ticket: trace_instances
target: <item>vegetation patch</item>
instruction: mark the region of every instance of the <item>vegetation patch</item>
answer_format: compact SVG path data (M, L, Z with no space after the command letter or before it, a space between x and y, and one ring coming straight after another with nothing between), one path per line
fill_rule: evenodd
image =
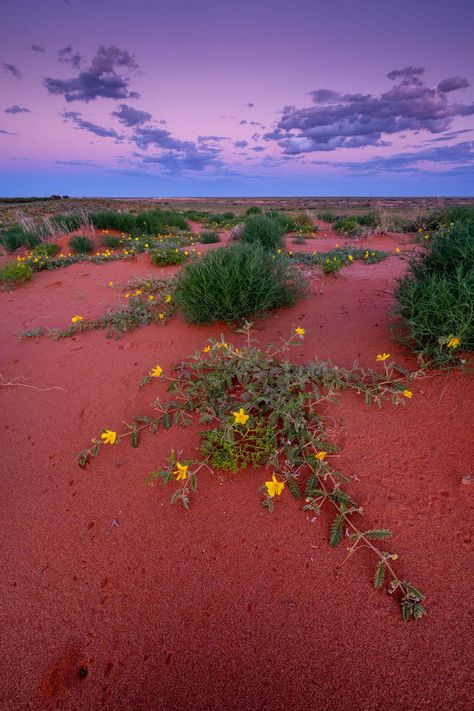
M169 459L150 474L148 482L159 481L178 485L170 500L188 509L193 493L198 489L198 473L217 469L233 472L251 466L259 469L261 503L266 510L273 511L285 489L299 503L303 512L317 517L324 505L332 511L333 519L328 534L329 544L334 547L345 541L349 547L346 560L360 549L370 550L375 559L373 586L381 590L387 584L389 594L398 596L404 621L418 619L426 613L423 594L409 582L400 578L393 567L398 555L377 544L390 538L390 531L384 528L363 527L359 524L363 511L346 487L352 479L336 470L332 463L336 448L326 433L323 404L334 400L337 391L350 390L364 396L366 402L380 404L389 396L395 405L410 400L412 392L407 389L406 377L399 378L395 364L387 364L388 354L377 356L376 360L383 363L383 372L343 369L326 362L313 361L306 365L296 365L282 359L282 353L306 335L303 327L295 328L293 336L276 349L269 347L265 353L254 345L248 323L244 330L247 336L247 345L239 349L225 342L212 340L201 352L177 365L173 376L166 377L161 366L155 365L143 379L141 385L160 378L168 380L170 399L154 401L155 414L135 417L122 435L107 427L93 441L93 446L79 453L77 461L83 468L104 446L113 445L130 436L131 447L137 447L143 430L154 432L161 428L190 424L197 419L202 426L214 426L202 432L199 461L185 459L171 450Z
M206 244L217 243L221 241L218 233L214 231L205 231L207 232L202 232L199 237L199 242L203 244Z
M291 256L294 260L307 265L320 267L325 274L334 274L340 271L343 266L347 266L358 260L362 261L369 264L375 264L387 258L389 254L379 250L359 249L351 247L340 247L324 252L316 252L308 253L300 252L292 253Z
M74 235L69 241L69 247L77 254L87 254L93 251L94 246L92 240L86 236L82 235Z
M10 262L0 269L0 284L2 287L9 288L17 286L23 286L30 281L33 275L33 271L30 266L22 263L14 262Z
M258 245L268 250L275 250L282 246L282 239L285 232L285 226L283 221L274 216L262 215L252 215L246 218L243 229L240 234L240 240L243 244L254 245Z
M292 305L303 295L302 278L298 271L290 265L289 260L282 255L277 258L257 243L231 246L209 252L201 259L190 262L177 278L175 294L177 304L189 322L199 324L208 324L216 321L237 322L280 307Z

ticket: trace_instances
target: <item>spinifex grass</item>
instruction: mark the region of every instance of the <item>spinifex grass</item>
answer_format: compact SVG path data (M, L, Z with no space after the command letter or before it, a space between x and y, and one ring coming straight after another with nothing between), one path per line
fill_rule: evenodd
M383 588L386 573L390 576L389 593L399 595L404 620L424 616L423 595L409 583L400 579L393 566L398 555L378 548L375 542L389 538L390 532L382 528L360 529L354 521L354 516L360 517L363 511L344 488L352 479L332 468L329 461L337 449L328 439L322 407L323 402L334 402L337 391L350 390L363 395L367 404L374 402L379 405L389 396L396 405L413 396L405 385L411 377L392 363L386 365L387 353L376 358L384 363L384 371L339 368L328 362L312 361L305 365L294 364L282 359L282 353L304 336L304 328L298 327L291 338L283 342L280 348L262 351L253 344L248 323L242 331L247 334L247 345L239 349L225 342L212 340L204 349L176 366L174 377L165 376L161 367L157 365L142 379L142 386L157 378L168 380L170 399L153 401L154 414L135 417L122 435L108 428L93 440L93 446L79 453L78 462L82 467L98 454L103 444L112 444L130 435L132 447L138 447L141 431L148 429L152 432L197 421L208 428L201 432L200 460L179 459L173 450L168 462L151 473L148 482L159 479L164 483L178 482L171 499L189 509L192 494L198 487L197 474L203 470L220 469L235 472L250 466L256 467L269 478L260 489L263 495L262 505L271 512L285 487L301 503L302 509L316 515L325 503L335 511L329 534L329 545L336 546L346 537L349 544L348 557L361 548L369 549L376 558L374 587Z

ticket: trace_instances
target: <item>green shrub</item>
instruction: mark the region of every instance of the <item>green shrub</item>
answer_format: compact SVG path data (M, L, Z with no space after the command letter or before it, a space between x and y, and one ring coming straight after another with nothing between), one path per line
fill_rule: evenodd
M262 210L260 207L256 206L251 206L246 210L245 215L249 215L262 214Z
M209 252L200 260L192 262L185 267L177 280L174 299L190 323L207 324L217 321L235 322L244 319L253 319L256 315L266 311L295 303L303 293L301 274L289 264L285 256L277 259L258 243L229 246Z
M398 301L396 313L402 320L402 326L397 335L401 341L408 344L413 350L439 365L454 362L457 349L474 351L474 221L461 221L435 235L431 241L425 244L422 252L411 260L408 272L399 282L395 295Z
M325 222L332 223L336 222L339 218L338 216L332 213L328 212L319 212L321 213L317 213L317 218Z
M93 244L91 240L86 236L80 235L76 235L71 238L68 243L70 248L77 254L86 254L92 252L93 248Z
M297 224L293 218L281 212L280 212L274 210L267 213L266 214L268 217L274 220L281 225L284 233L295 231L297 230Z
M281 221L272 216L264 215L253 215L245 219L244 227L240 237L241 243L260 245L269 250L277 250L282 244L282 238L285 232L284 226Z
M151 210L142 212L136 215L129 213L123 213L111 210L94 213L90 213L89 218L96 229L112 229L124 233L136 235L141 234L154 235L167 233L171 227L184 230L188 228L188 224L185 218L181 215L172 211Z
M459 223L474 222L474 206L470 205L455 205L443 208L432 212L424 219L423 223L426 229L431 230L437 230L451 226L452 223Z
M51 242L43 242L35 247L32 253L33 257L40 257L53 256L59 253L60 249L59 245L55 243Z
M175 248L165 245L163 245L151 251L150 256L152 263L157 266L165 266L181 264L186 258L185 254L177 248Z
M13 251L22 246L26 246L32 248L39 244L41 240L39 236L31 232L26 231L20 225L14 225L3 234L1 240L8 251Z
M336 220L333 225L334 230L339 233L351 237L359 236L362 231L355 217L345 216L347 217L341 217Z
M0 269L0 284L7 287L23 285L30 281L33 275L33 272L30 266L16 262L10 262Z
M220 242L220 237L218 233L214 231L208 231L200 234L199 241L203 244L217 243Z
M317 226L313 224L312 220L305 214L300 214L302 215L297 215L294 219L295 225L298 232L307 234L308 233L312 233L317 231Z
M358 224L360 225L374 228L378 226L379 222L379 218L377 213L373 211L362 215L354 217Z
M105 234L101 236L101 240L104 246L105 246L110 249L115 249L119 247L121 243L121 240L119 236Z

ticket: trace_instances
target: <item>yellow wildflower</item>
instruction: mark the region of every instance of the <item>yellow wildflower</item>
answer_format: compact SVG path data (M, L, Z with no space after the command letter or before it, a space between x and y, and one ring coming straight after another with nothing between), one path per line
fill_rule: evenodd
M406 398L411 399L413 397L413 393L410 390L406 389L403 392L403 394Z
M458 348L460 344L460 339L457 337L451 337L447 343L447 347L453 349Z
M265 486L267 490L268 495L272 498L281 494L284 488L285 484L284 482L279 482L274 474L272 474L272 481L265 481Z
M130 293L125 293L124 298L128 299L130 297Z
M327 453L327 452L323 450L321 451L320 451L315 455L316 459L317 459L322 462L323 461L325 460Z
M165 303L170 303L172 300L172 296L169 294L167 294L164 299Z
M71 322L73 323L77 323L81 321L83 321L83 317L79 315L78 315L71 317Z
M107 285L109 286L107 287L112 287L114 286L114 282L113 281L109 281Z
M348 255L348 259L349 261L353 261L353 257L352 255Z
M299 337L303 337L305 334L305 329L301 327L297 327L295 328L295 332Z
M151 370L150 375L153 377L160 377L163 371L163 369L158 365L157 365Z
M152 301L156 298L152 295L149 295L148 300L150 301Z
M382 362L386 360L390 357L390 354L384 352L383 354L378 354L375 359L378 362Z
M176 476L176 480L183 480L187 478L187 473L188 467L187 465L183 465L178 462L177 461L176 468L172 473Z
M117 432L106 429L101 435L101 439L103 440L104 444L109 444L113 445L116 442L117 438Z
M395 250L396 253L400 253L400 251L401 251L399 247L396 247Z
M246 424L250 416L246 414L244 409L240 407L239 411L233 412L232 413L235 419L233 424Z
M208 345L206 346L202 349L204 353L210 352L211 351L211 347L212 346Z
M159 319L164 319L165 315L164 313L159 313Z

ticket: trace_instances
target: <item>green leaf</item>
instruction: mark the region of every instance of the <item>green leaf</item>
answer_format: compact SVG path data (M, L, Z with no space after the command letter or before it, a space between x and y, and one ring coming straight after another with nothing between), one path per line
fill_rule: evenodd
M171 424L171 418L169 413L167 412L163 415L162 419L164 428L167 430L170 428Z
M192 474L190 478L190 481L191 489L194 493L197 489L197 478L195 474Z
M301 492L297 482L295 478L293 477L292 477L287 480L288 488L292 496L298 501L301 497Z
M385 576L385 566L384 562L380 562L377 567L375 576L374 581L374 587L378 589L382 588L384 582Z
M131 435L131 445L133 448L137 448L139 443L139 434L137 430L134 430Z
M343 535L343 531L344 517L338 514L335 517L331 526L330 532L329 543L331 546L336 547L339 543Z
M365 531L363 535L368 538L371 539L383 539L387 538L391 536L391 532L387 529L370 529L372 530Z

